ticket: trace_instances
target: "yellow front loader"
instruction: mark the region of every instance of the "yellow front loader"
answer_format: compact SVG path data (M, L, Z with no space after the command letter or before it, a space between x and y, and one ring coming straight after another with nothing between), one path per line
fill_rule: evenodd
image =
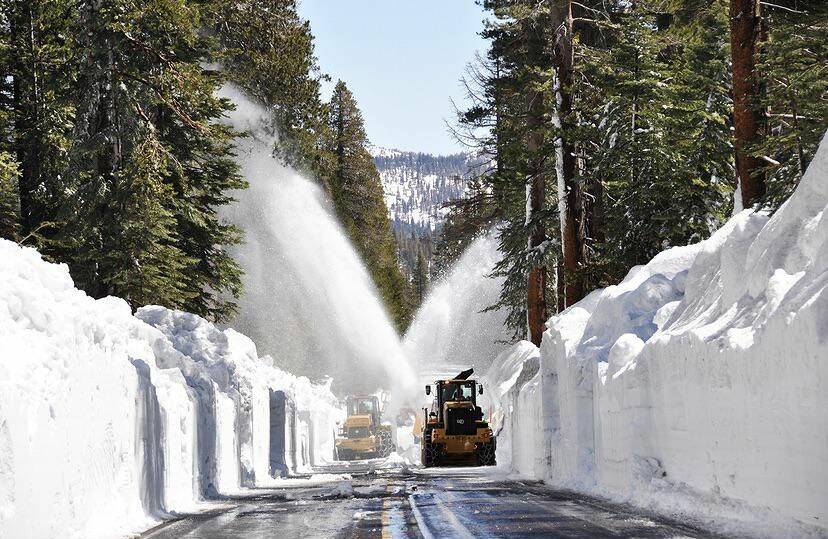
M476 402L477 395L483 393L483 387L473 380L469 379L474 370L469 369L448 380L440 380L435 383L435 397L431 409L424 408L421 436L421 461L424 467L429 467L447 464L462 464L482 466L496 465L496 439ZM431 395L431 386L426 386L426 394Z
M336 452L338 460L350 460L388 457L396 448L393 439L392 425L382 425L379 402L376 396L351 396L346 399L347 415L339 436L336 440Z

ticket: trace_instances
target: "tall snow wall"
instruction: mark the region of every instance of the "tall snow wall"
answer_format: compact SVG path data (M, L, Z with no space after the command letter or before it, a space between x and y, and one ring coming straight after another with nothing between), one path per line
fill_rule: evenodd
M539 366L539 349L529 341L521 341L501 352L494 360L482 380L487 389L482 400L487 409L487 416L497 440L496 455L499 469L530 477L543 477L546 453L545 449Z
M510 439L533 435L530 407L519 407L520 397L540 400L543 434L528 459L511 447L502 451L512 471L544 479L552 484L628 502L722 531L772 537L828 536L828 294L828 138L824 141L795 194L772 216L744 210L703 243L666 250L644 266L633 268L621 284L597 291L548 321L540 352L538 385L515 383L529 361L520 345L501 354L489 374L508 386L500 405Z
M269 357L259 358L252 340L232 330L222 331L196 315L155 307L142 308L134 317L125 301L113 297L95 301L74 287L66 266L45 263L36 251L0 239L0 537L111 537L143 529L172 514L196 510L202 500L248 487L272 484L274 475L305 469L333 454L331 433L340 414L328 385L318 386L277 369ZM280 418L273 418L272 395L284 396ZM270 436L282 428L280 446Z

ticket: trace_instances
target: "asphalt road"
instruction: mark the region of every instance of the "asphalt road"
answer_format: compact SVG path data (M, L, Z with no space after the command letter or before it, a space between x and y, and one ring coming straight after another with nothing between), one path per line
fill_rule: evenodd
M243 496L227 499L224 507L204 514L187 517L163 525L142 535L140 539L311 538L468 538L472 537L617 538L699 538L711 536L691 527L641 514L629 508L547 488L541 484L498 479L484 469L372 470L367 466L352 466L348 468L328 469L323 472L348 472L352 479L313 483L295 481L290 487L257 490Z

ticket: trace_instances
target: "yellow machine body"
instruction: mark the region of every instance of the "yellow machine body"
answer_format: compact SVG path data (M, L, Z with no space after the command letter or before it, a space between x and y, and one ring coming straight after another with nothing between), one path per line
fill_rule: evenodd
M378 399L374 395L365 397L348 397L347 401L348 415L335 442L337 455L340 460L363 459L388 456L395 448L393 442L393 434L390 425L381 425Z
M423 465L427 467L440 465L465 463L486 466L495 465L496 440L488 423L484 420L481 408L477 406L476 399L477 395L482 393L482 387L467 377L473 372L469 370L450 380L439 380L435 383L436 393L431 409L424 409L422 428L420 433L421 457ZM426 393L431 395L431 387L428 385Z

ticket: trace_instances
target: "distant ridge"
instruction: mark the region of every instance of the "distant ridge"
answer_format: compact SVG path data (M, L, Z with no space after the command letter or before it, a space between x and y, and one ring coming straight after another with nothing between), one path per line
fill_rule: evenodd
M375 146L369 148L379 172L390 217L396 230L419 233L427 231L432 232L439 230L448 211L442 206L447 202L464 197L467 192L468 167L471 161L471 154L463 153L448 155L436 155L420 152L406 151Z
M400 150L382 147L369 144L367 148L372 157L376 158L379 157L396 157L404 153L411 153Z

